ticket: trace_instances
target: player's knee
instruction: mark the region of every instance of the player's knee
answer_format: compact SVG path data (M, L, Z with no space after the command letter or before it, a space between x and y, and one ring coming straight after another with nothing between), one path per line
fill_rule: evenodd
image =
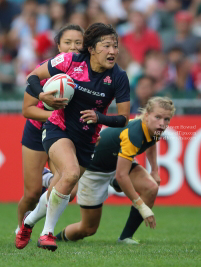
M80 175L80 170L76 169L75 170L64 172L63 171L62 178L63 181L72 185L74 185L78 182Z
M75 173L74 173L70 175L67 179L68 182L74 186L76 186L74 185L78 182L79 178L79 175Z
M147 193L146 193L149 198L151 199L155 199L155 198L157 195L159 187L157 183L153 181L154 182L150 182L149 185L149 187L147 189Z
M91 226L86 226L82 224L80 224L79 230L80 236L82 239L86 237L94 235L96 232L98 227L94 226L96 225L89 227Z
M89 227L85 229L85 236L91 236L95 234L97 230L97 227Z
M41 194L41 190L36 190L38 191L30 191L26 192L26 194L24 196L26 201L30 203L37 203L39 199Z

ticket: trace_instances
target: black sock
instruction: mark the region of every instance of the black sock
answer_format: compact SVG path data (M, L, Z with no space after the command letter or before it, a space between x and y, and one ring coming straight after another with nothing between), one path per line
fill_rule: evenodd
M125 226L120 236L120 240L122 240L126 238L131 238L138 228L143 221L143 219L138 210L133 206L131 206L131 208L129 216Z
M56 235L57 240L60 241L70 241L66 238L65 233L65 227L61 232Z
M25 227L30 229L34 228L30 226L31 225L25 224L24 225Z

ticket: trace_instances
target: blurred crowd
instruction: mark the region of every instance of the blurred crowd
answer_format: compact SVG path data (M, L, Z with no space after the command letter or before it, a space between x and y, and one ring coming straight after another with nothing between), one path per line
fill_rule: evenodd
M119 37L119 51L118 64L127 72L131 87L132 112L136 112L139 106L144 106L148 98L154 95L166 95L173 98L201 98L201 0L53 0L0 0L0 93L13 94L24 91L27 74L34 69L38 63L58 53L54 41L54 37L59 29L68 23L78 24L85 29L92 23L101 22L114 25Z

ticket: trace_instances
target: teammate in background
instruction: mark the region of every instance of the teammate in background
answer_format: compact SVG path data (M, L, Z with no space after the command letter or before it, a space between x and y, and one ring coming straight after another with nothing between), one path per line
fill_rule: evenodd
M23 108L22 110L24 117L28 118L25 125L22 140L23 171L24 177L24 195L21 199L18 205L18 227L16 230L16 234L19 230L19 225L20 227L25 213L30 210L33 210L40 197L42 189L42 171L45 177L49 177L50 174L47 169L43 169L48 159L48 156L44 150L42 143L42 124L51 116L52 112L47 110L44 106L43 103L36 98L30 89L30 86L28 85L25 92L24 97ZM59 52L72 52L79 53L79 51L82 47L83 43L83 37L84 31L81 27L77 25L69 24L61 29L56 36L55 39ZM55 171L53 165L51 163L51 169L54 174ZM45 83L46 79L40 82L42 87Z
M153 206L158 190L159 177L156 168L156 150L151 148L156 147L156 143L169 124L171 119L174 114L175 110L173 103L169 98L161 97L153 97L147 103L146 107L141 110L141 115L134 120L130 120L127 126L123 128L109 128L105 129L100 133L101 137L100 142L96 149L92 163L87 169L81 178L78 185L77 200L81 210L82 220L79 222L68 226L55 237L60 240L69 241L67 240L75 241L94 234L98 230L102 212L102 206L108 195L108 186L111 180L115 177L122 190L132 202L131 211L126 225L118 241L133 244L139 243L131 239L132 236L143 221L153 229L156 225L154 215L151 209ZM153 176L148 173L143 167L133 161L134 157L144 152L148 150L147 156L151 166Z
M130 90L128 78L126 74L116 63L118 52L118 38L117 34L111 25L106 25L102 23L94 23L86 31L84 35L83 49L79 55L70 53L66 54L61 54L41 66L30 74L28 81L32 90L39 99L45 101L50 107L54 102L54 97L50 94L44 93L39 81L48 78L59 73L66 73L71 76L76 84L76 88L75 93L70 103L63 109L53 111L52 115L44 125L43 136L43 145L46 151L58 172L58 176L55 175L49 188L50 198L46 209L47 199L42 196L36 209L27 216L24 221L20 230L20 234L16 236L16 248L23 248L28 244L32 230L32 226L41 218L46 214L46 219L44 228L38 241L38 247L54 251L57 247L53 234L55 226L60 216L68 204L71 192L73 188L86 169L90 165L93 155L95 146L102 124L112 127L124 127L127 123L129 117L130 105ZM114 116L106 116L107 109L111 102L116 97L118 115Z

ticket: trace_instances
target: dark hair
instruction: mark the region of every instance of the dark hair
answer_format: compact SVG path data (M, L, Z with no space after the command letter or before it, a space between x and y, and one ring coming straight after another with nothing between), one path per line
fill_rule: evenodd
M137 80L137 84L139 84L142 80L147 79L151 81L151 82L153 86L156 82L156 79L149 75L144 74L140 76Z
M150 56L156 56L161 53L161 51L157 49L147 49L145 52L145 58L148 58Z
M36 0L25 0L23 4L25 5L28 4L33 3L38 5L38 1Z
M54 39L54 40L56 44L60 44L61 37L63 36L63 33L69 30L74 30L82 33L83 36L84 34L84 29L78 25L73 24L69 24L61 28L57 34L56 35Z
M180 52L184 54L185 54L185 52L181 45L177 44L173 45L175 46L170 47L167 51L167 53L176 52Z
M96 44L100 41L102 36L110 35L114 35L118 42L118 35L113 27L109 24L107 25L103 23L94 23L88 27L84 34L83 49L79 52L84 54L89 53L88 48L90 47L95 48Z

